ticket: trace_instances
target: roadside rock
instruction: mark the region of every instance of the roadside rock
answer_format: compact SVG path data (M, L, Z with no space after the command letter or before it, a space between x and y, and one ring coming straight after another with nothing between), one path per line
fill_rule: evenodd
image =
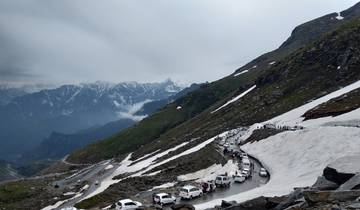
M245 202L244 203L236 204L232 206L225 208L221 208L220 206L220 209L233 210L266 210L275 208L277 206L287 198L283 197L275 197L271 198L265 197L262 196Z
M342 185L340 186L338 190L351 190L360 189L360 174L357 174L351 178L346 182Z
M360 209L360 202L356 202L358 203L354 203L347 206L346 209L356 210Z
M354 176L354 174L350 173L339 172L335 169L334 168L326 167L323 172L323 175L326 179L339 185L341 185L348 181L348 180Z
M233 206L237 204L236 201L232 201L228 202L229 201L222 200L221 207L221 208L225 208Z
M187 204L176 204L172 206L171 209L176 210L195 210L195 207L193 205Z
M314 185L313 184L311 188L318 190L334 190L338 188L340 186L336 183L328 180L323 176L319 176L316 181Z
M299 188L297 189L296 189L290 194L286 200L282 202L274 208L276 209L274 210L280 210L285 209L289 207L294 206L297 204L302 203L304 202L303 195L303 189Z
M351 191L305 191L303 192L305 200L310 204L313 203L327 203L335 201L342 202L353 200L360 196L360 190L355 190Z

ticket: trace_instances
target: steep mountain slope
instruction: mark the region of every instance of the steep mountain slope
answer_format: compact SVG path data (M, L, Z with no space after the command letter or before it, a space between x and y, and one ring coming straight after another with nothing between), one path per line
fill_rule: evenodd
M90 146L74 154L70 160L79 160L78 158L85 154L84 157L99 158L99 156L87 156L90 151L94 153L105 152L108 158L113 154L119 155L124 154L128 151L132 151L131 160L135 160L149 154L159 154L172 148L178 148L166 155L156 159L152 164L132 175L141 180L147 178L140 176L148 172L157 174L152 178L158 177L160 181L169 176L181 175L179 171L171 170L169 166L174 166L178 162L185 161L196 156L196 152L188 152L198 147L201 153L214 139L214 137L224 131L241 127L246 127L275 117L352 83L360 80L360 35L360 20L356 19L303 48L291 54L263 73L251 84L246 87L246 91L239 91L233 95L242 97L229 97L230 101L223 99L195 117L175 126L157 137L149 136L146 141L141 142L137 139L127 139L136 130L135 126L117 136ZM85 207L102 206L109 202L107 195L116 195L114 188L130 180L120 180L104 181L102 189L90 195L96 195L87 199L78 204L79 207ZM176 101L165 109L169 112L173 110L170 116L179 115L180 111L175 108L179 105L183 105ZM135 144L127 148L123 140L131 141L136 144L146 144L137 148ZM130 172L126 170L119 170L116 178L123 178L125 172ZM144 120L136 126L150 125ZM347 139L351 141L354 136L350 133ZM161 118L164 113L164 109L157 117ZM169 167L163 168L164 163ZM111 187L105 190L110 183Z
M176 85L170 80L160 83L155 83L141 84L133 82L114 84L103 83L99 82L91 84L75 85L65 85L55 89L48 89L14 98L11 102L0 107L0 114L2 117L0 120L0 139L7 140L7 144L0 149L0 157L9 159L13 158L25 149L31 149L52 132L73 133L83 129L104 124L119 119L129 119L133 121L137 121L145 117L147 113L142 113L145 115L136 115L135 113L142 108L143 105L154 100L162 100L174 95L182 89Z
M336 19L336 13L325 16L300 26L293 32L291 36L279 49L261 56L238 70L235 74L209 84L204 85L198 90L191 93L169 105L164 109L133 127L109 140L92 145L70 156L70 160L77 162L94 162L129 152L158 138L181 139L168 144L173 145L184 140L185 135L188 139L192 136L199 137L205 133L209 136L218 133L219 130L244 125L248 125L257 121L266 119L288 110L305 102L357 79L357 74L349 59L357 59L350 56L357 53L355 49L350 49L351 44L357 45L356 39L346 41L346 36L352 37L357 31L347 32L344 26L341 30L343 38L334 33L316 44L311 43L339 27L353 21L360 12L360 3L353 7L341 13L346 17L341 20ZM232 112L226 112L227 107L209 116L209 111L214 111L215 107L219 107L228 100L250 88L254 84L258 85L251 98L247 98L244 102L240 102ZM144 147L144 151L160 147L153 144L148 147ZM275 58L282 59L270 64ZM338 72L338 66L343 66ZM175 110L179 106L183 109ZM129 147L122 147L123 143ZM246 70L244 74L238 74ZM339 59L334 61L333 57ZM325 45L333 47L332 49ZM229 107L233 107L232 103Z

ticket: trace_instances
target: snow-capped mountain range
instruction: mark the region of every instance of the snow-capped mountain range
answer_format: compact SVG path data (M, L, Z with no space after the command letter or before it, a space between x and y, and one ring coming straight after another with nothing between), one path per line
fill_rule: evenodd
M4 86L0 89L3 94L0 94L0 114L2 117L0 120L0 136L4 139L11 139L12 142L24 142L30 145L35 142L37 143L54 131L65 133L72 133L84 129L104 124L115 120L124 119L129 119L133 121L138 121L144 118L149 113L144 113L139 116L135 114L138 111L148 102L166 99L182 90L182 88L169 79L163 82L153 83L124 82L116 84L104 82L99 82L76 85L65 85L52 89L44 89L37 92L27 93L21 88L11 88ZM8 146L17 148L17 143Z

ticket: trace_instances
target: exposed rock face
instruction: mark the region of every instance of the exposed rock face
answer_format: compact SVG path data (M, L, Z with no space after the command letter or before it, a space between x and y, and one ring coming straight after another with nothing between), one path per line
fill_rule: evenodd
M360 190L355 190L351 191L304 191L304 197L307 202L311 204L314 203L327 203L336 201L339 202L344 202L352 200L354 200L360 196Z
M171 208L171 209L176 210L195 210L194 206L193 206L189 204L175 204L177 205L173 205Z
M288 197L285 201L281 202L280 204L276 206L275 210L279 210L286 209L292 207L294 208L298 206L298 204L302 204L304 202L303 195L303 189L298 188L300 189L295 189Z
M341 185L348 181L350 178L354 176L354 174L348 173L340 173L336 171L338 170L328 167L326 167L323 172L323 174L326 179L339 185Z
M219 209L234 210L264 210L273 209L287 198L283 197L276 197L272 198L264 197L263 196L245 202L243 203L237 204L227 207L218 207Z
M344 184L346 182L355 175L355 174L360 173L360 156L345 156L347 157L340 158L335 161L327 166L324 170L323 173L324 177L328 180L336 183L340 185Z
M345 183L344 184L340 186L338 190L353 190L357 189L360 190L360 174L357 174L354 176Z
M313 186L312 187L313 189L320 190L334 190L338 188L340 186L336 183L328 180L323 176L319 176L317 180Z

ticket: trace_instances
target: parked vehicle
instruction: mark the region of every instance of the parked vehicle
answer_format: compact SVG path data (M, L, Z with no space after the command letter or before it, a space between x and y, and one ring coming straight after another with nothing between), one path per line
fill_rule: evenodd
M259 174L259 176L264 177L266 177L268 174L265 168L261 168Z
M221 176L217 176L215 180L215 182L216 186L227 187L229 187L231 183L231 182L230 178L226 175L219 175Z
M242 158L248 158L248 157L247 153L242 153Z
M245 181L246 179L247 178L243 175L241 174L239 175L235 175L234 178L234 182L241 183Z
M116 204L115 209L118 210L129 210L136 209L142 206L142 203L135 201L134 201L130 199L122 199L124 200L119 200Z
M163 205L170 204L175 204L176 202L176 198L167 193L160 193L158 194L154 194L153 197L153 202L157 204Z
M215 191L216 187L215 183L213 182L215 181L207 181L209 182L204 182L201 184L202 188L202 191L205 193L209 193Z
M196 197L201 197L203 194L202 190L197 187L189 185L185 186L181 188L180 189L179 195L181 198L182 199L192 199Z
M242 168L244 169L245 168L250 169L251 167L251 163L249 159L247 158L243 158L242 161Z
M248 177L249 177L251 172L249 168L244 168L241 173L241 174L247 178Z

